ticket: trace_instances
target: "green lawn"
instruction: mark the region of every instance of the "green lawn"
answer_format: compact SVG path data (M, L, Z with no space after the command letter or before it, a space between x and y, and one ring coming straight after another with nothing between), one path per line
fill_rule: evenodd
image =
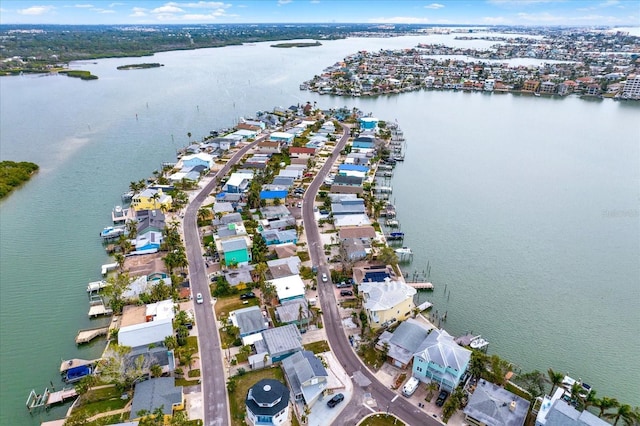
M248 372L241 376L234 376L233 380L237 383L235 390L229 394L229 398L231 415L231 421L233 426L245 426L244 418L246 413L245 408L245 401L249 388L259 381L266 378L278 380L285 384L282 368L274 367L255 371Z
M123 414L118 414L99 418L91 422L86 423L86 426L99 426L115 424L124 422L129 420L129 413L121 413Z
M382 414L376 414L367 418L358 425L361 426L385 426L390 425L403 426L406 424L392 415Z
M230 296L220 297L216 299L215 307L216 317L219 318L223 312L224 316L228 316L229 312L239 309L259 305L259 301L258 298L251 299L245 300L249 303L243 304L246 301L240 300L239 295L232 295Z
M304 349L311 351L315 354L320 353L331 351L328 343L325 339L321 341L315 342L304 345Z
M200 379L194 380L190 380L183 378L176 378L175 381L175 386L190 386L197 385L200 383Z
M127 399L121 399L121 393L114 387L108 387L94 390L89 390L86 394L82 396L80 404L73 410L83 413L88 417L92 416L96 414L120 409L124 408L129 400Z

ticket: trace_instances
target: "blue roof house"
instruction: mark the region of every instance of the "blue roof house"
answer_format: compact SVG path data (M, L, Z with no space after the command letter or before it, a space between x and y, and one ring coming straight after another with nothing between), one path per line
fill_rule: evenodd
M260 192L260 200L265 200L267 204L274 204L277 198L283 205L288 193L288 192L284 190L274 191L264 190Z
M363 117L361 118L360 119L360 126L362 131L374 131L377 129L379 120L377 118L371 117Z
M457 387L462 377L466 371L471 357L471 351L457 344L453 339L446 331L434 329L429 334L419 346L414 356L413 365L413 376L424 382L432 381L438 383L441 389L451 391Z
M338 170L341 175L342 173L340 172L345 172L352 171L368 173L369 169L368 167L363 165L349 164L343 164L339 166Z

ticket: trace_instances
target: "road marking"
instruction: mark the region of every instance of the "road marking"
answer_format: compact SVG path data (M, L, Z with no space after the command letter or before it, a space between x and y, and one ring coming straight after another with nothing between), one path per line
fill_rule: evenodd
M397 395L390 401L393 402L399 397L399 394L395 394Z
M368 405L364 403L362 405L369 409L372 413L377 413L377 411Z

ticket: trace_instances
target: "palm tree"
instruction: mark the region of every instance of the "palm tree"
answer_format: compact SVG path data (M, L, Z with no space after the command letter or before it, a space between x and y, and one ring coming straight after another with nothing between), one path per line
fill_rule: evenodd
M594 404L594 406L598 407L600 411L598 415L598 417L602 418L605 413L606 410L617 407L620 405L618 401L615 398L603 397L602 398L597 400Z
M439 385L435 382L434 381L430 381L426 386L427 394L425 398L425 401L430 402L434 395L437 390L439 389Z
M469 367L469 371L474 379L478 380L483 374L487 373L488 357L485 353L478 350L474 350L471 355L470 363Z
M122 272L124 267L125 261L125 256L121 253L116 253L114 256L114 258L117 264L119 270Z
M591 406L595 406L598 400L596 396L596 392L595 390L591 389L591 391L587 394L585 398L581 398L582 402L583 405L585 410Z
M128 238L133 239L137 238L137 226L138 222L134 219L135 220L130 220L126 222L126 226L125 226Z
M154 209L157 209L157 202L160 198L160 196L159 192L155 192L150 198L153 202L153 205Z
M553 396L555 389L561 385L564 378L564 376L562 373L556 372L553 369L549 368L548 371L549 382L552 384L552 388L550 394L552 396Z
M604 414L605 418L613 419L614 421L613 426L617 425L618 421L622 418L625 424L632 424L634 420L634 414L633 410L631 406L627 404L622 404L617 406L617 411Z

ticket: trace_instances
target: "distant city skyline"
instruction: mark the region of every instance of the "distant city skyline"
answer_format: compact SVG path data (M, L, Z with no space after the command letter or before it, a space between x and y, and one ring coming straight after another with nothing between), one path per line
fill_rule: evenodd
M134 25L163 24L250 23L368 23L391 24L486 25L555 25L572 26L577 25L640 26L640 0L442 0L430 1L408 0L389 1L339 0L279 0L199 1L113 0L103 1L3 0L0 4L0 24L129 24Z

